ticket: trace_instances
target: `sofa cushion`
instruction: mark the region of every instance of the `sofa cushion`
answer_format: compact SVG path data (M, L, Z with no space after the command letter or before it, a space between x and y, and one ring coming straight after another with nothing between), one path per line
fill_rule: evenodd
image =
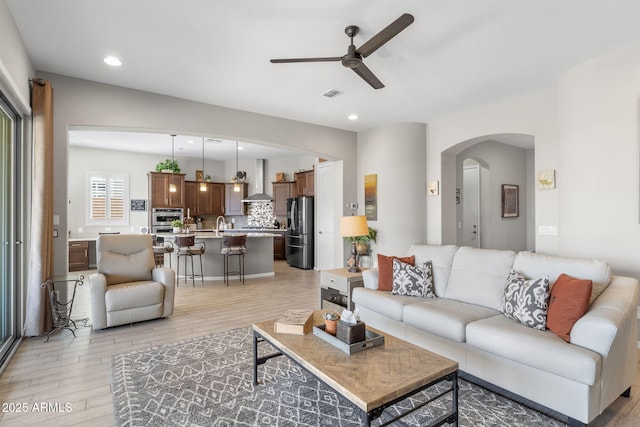
M445 292L451 269L453 258L458 248L456 245L430 245L414 244L410 246L408 253L415 255L415 263L419 264L427 261L431 261L434 281L435 292L438 297L444 297Z
M402 295L418 297L426 297L435 298L433 283L432 266L430 261L418 264L414 266L394 258L393 263L393 284L392 295Z
M466 338L466 327L468 323L501 314L500 312L492 309L476 305L453 300L441 299L425 299L418 303L404 306L403 318L405 323L421 330L458 342L465 342Z
M516 270L512 270L508 278L504 293L504 314L509 318L518 321L526 326L541 330L545 330L547 321L547 313L549 302L549 280L548 276L528 280Z
M450 275L444 296L446 298L483 306L496 310L503 311L504 297L504 289L507 278L511 270L516 253L509 250L496 250L461 247L456 252L454 256Z
M393 295L387 291L376 291L361 287L353 289L352 299L355 304L376 312L389 318L398 321L403 321L403 310L406 305L413 304L424 300L424 298L418 298L414 297Z
M586 313L589 307L589 301L592 290L592 281L577 279L561 273L551 291L547 320L547 327L553 332L567 342L570 342L570 333L576 321Z
M141 281L136 282L117 284L108 286L105 297L106 308L107 312L123 310L164 303L164 284L153 281Z
M380 254L377 255L378 261L378 290L385 291L391 291L393 283L393 259L398 259L403 262L410 263L408 264L414 265L414 256L401 257L391 256L387 256Z
M475 348L554 374L588 385L593 385L600 376L602 362L601 357L598 353L565 342L550 331L542 331L527 327L504 316L497 316L469 323L466 329L466 336L467 344Z
M527 277L539 277L543 275L549 275L551 289L559 276L564 273L576 278L592 280L593 284L592 293L590 299L590 305L601 294L611 281L611 270L608 263L591 259L584 259L554 256L524 251L519 253L514 261L513 269L514 268Z

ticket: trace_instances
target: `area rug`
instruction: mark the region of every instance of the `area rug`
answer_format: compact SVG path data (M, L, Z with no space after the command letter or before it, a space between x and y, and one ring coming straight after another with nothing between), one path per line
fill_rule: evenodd
M113 383L112 390L116 426L304 426L360 426L359 416L349 402L285 357L273 358L259 368L260 385L253 386L252 332L249 327L114 356L112 360ZM463 380L459 380L459 425L467 426L564 426L564 424L510 400ZM418 426L426 424L450 407L450 397L433 402L400 421L395 421L394 426ZM437 387L425 391L386 410L372 425L377 426L439 391ZM261 353L273 350L267 343L261 343Z

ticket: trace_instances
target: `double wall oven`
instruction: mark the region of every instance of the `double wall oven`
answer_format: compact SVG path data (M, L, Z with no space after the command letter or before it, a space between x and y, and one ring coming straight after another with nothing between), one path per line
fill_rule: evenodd
M172 221L177 220L183 221L183 208L152 208L151 229L151 233L155 234L160 233L172 233Z

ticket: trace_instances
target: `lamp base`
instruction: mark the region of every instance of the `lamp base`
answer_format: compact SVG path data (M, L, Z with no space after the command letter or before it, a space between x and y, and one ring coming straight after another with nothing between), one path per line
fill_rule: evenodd
M352 273L356 273L361 272L361 270L358 264L358 260L355 241L353 245L351 254L347 261L347 265L349 266L348 272Z

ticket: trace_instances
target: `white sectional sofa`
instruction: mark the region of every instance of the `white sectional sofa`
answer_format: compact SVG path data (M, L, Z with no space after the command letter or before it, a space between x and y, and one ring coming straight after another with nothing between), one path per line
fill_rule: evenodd
M372 269L363 272L364 287L353 289L353 299L362 319L366 324L457 361L463 377L488 383L532 403L551 409L557 415L566 416L570 425L588 424L622 394L628 392L635 379L637 366L637 329L638 279L612 275L608 263L592 260L548 256L534 253L447 246L412 245L407 254L415 256L415 264L432 261L435 292L438 298L401 296L377 290L378 270ZM503 315L505 285L511 269L517 270L529 279L548 275L551 287L561 273L593 282L591 304L586 314L577 321L571 331L569 344L549 330L533 329Z

